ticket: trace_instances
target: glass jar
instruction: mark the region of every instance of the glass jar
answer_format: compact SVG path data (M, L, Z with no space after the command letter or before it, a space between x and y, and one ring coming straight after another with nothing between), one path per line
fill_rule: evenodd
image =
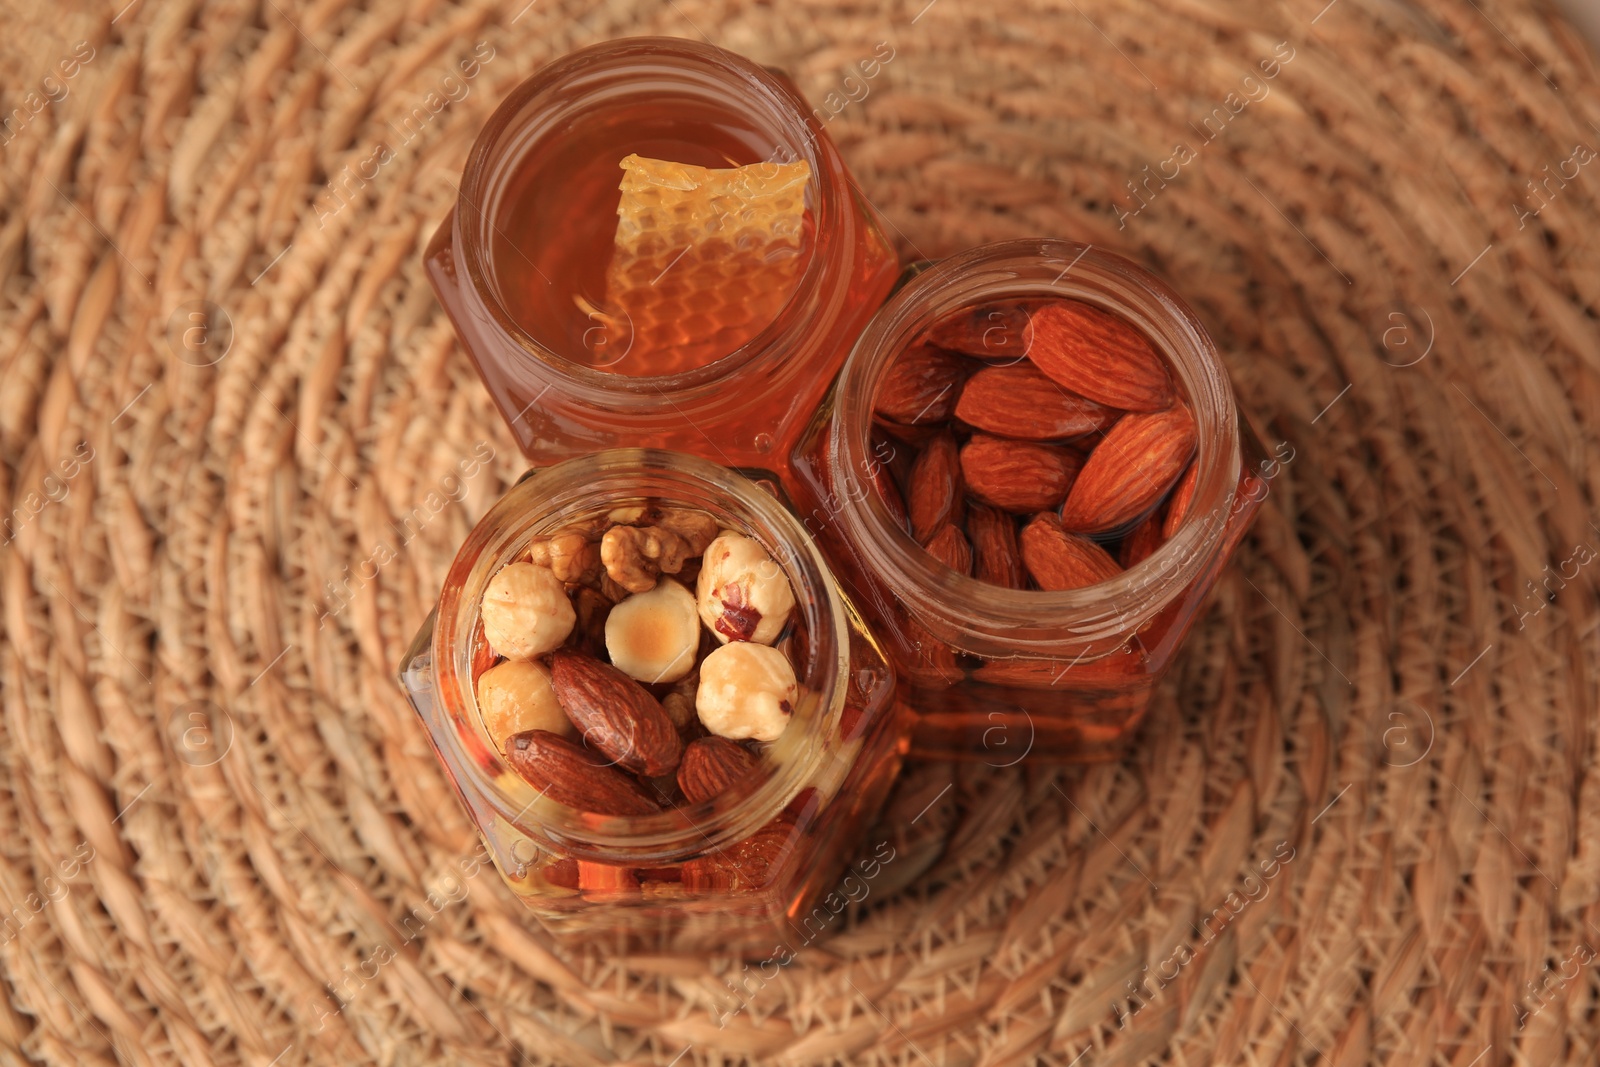
M1170 665L1207 594L1248 528L1276 469L1239 413L1217 350L1194 314L1170 288L1124 257L1070 242L1026 240L981 247L934 264L895 294L863 332L832 393L803 438L795 460L805 526L827 544L837 574L885 640L916 718L911 752L921 757L978 759L1005 766L1024 758L1087 762L1119 755L1145 713L1154 685ZM1193 410L1198 433L1196 490L1185 520L1159 550L1112 579L1086 588L1052 593L990 585L942 566L908 534L873 486L898 445L873 438L873 405L879 381L895 357L935 321L957 310L1031 296L1084 301L1128 320L1162 352Z
M908 713L897 703L894 670L834 582L828 566L768 479L761 483L695 457L658 450L617 449L532 471L497 503L468 536L449 572L437 606L401 664L401 681L501 875L551 932L564 938L611 939L630 951L771 948L774 939L817 928L818 901L836 885L863 826L870 825L896 775L907 744ZM795 668L801 695L787 728L762 754L767 777L744 783L711 800L647 816L623 817L582 812L545 797L512 769L490 740L475 702L475 678L492 662L479 619L479 601L492 574L522 556L535 538L627 506L647 504L709 511L724 526L757 539L784 570L795 593L795 620L806 637ZM760 862L744 863L752 837L762 837ZM738 870L732 878L714 877L721 863Z
M628 38L580 50L551 64L520 85L496 110L470 151L455 207L435 232L424 255L428 276L464 345L529 460L542 464L614 446L670 447L727 465L768 469L782 476L795 440L816 409L860 329L886 296L898 273L897 259L831 140L788 78L725 51L677 38ZM580 309L598 303L617 228L619 160L631 153L719 168L765 161L809 163L805 232L794 286L773 320L741 346L704 366L669 375L626 374L630 324Z

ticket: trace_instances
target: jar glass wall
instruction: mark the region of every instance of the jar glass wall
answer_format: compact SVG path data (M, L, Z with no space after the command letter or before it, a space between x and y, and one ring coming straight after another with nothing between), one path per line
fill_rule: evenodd
M1266 492L1261 446L1240 417L1225 370L1202 325L1178 296L1147 271L1116 255L1067 241L1018 241L971 250L930 267L893 296L862 334L834 390L803 438L796 457L803 522L826 543L837 572L891 649L916 718L913 753L1007 764L1025 758L1078 761L1113 758L1120 753L1144 715L1154 684L1167 669L1221 568L1236 548ZM874 435L874 396L892 361L936 322L952 312L1029 298L1080 300L1119 317L1143 334L1165 359L1192 412L1197 433L1197 481L1186 519L1156 552L1110 579L1084 588L1050 592L988 584L942 565L912 538L875 486L900 444Z
M899 268L874 213L857 191L833 143L788 78L719 49L677 39L630 37L564 56L523 83L498 107L469 154L456 206L434 234L425 256L429 277L470 356L529 459L542 464L617 445L672 448L734 466L763 468L784 476L787 457L862 326L888 293ZM630 314L607 303L607 271L618 226L618 162L630 154L710 167L806 163L805 218L792 285L766 325L720 359L666 373L636 351L640 337ZM665 320L694 334L740 306L717 296L746 272L670 307ZM661 272L644 288L666 290L686 268L665 254Z
M619 449L534 471L508 493L473 530L451 568L437 607L402 664L401 680L503 878L555 935L612 939L637 950L770 949L774 937L805 929L820 897L835 886L862 827L870 824L896 775L906 744L907 714L896 702L894 670L835 584L827 565L769 481L765 485L694 457L657 450ZM807 636L795 666L801 693L786 730L763 752L763 773L706 802L676 804L658 814L626 817L588 813L554 802L515 772L490 739L477 705L474 680L493 660L483 636L478 606L490 577L506 563L522 558L537 537L634 505L698 509L762 544L785 573L795 594L795 625Z

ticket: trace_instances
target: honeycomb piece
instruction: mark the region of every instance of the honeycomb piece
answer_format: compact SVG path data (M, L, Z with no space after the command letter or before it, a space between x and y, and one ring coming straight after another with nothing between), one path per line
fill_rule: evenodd
M616 327L623 344L594 349L597 367L629 375L663 375L701 367L737 349L770 323L790 295L803 263L804 192L811 172L806 160L785 164L763 162L731 169L714 169L629 155L621 161L623 175L613 256L607 274L607 317Z

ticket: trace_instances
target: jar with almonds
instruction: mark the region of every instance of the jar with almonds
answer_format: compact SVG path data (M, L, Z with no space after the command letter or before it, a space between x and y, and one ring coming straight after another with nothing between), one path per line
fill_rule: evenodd
M1145 715L1153 687L1172 662L1219 572L1250 525L1276 469L1240 414L1216 349L1192 311L1162 281L1120 256L1069 242L1021 241L979 248L929 267L892 298L863 332L826 406L804 436L796 459L805 527L824 542L845 587L873 620L895 659L915 717L914 753L1010 765L1025 758L1067 761L1114 759Z
M858 194L831 137L787 76L721 49L688 40L644 37L605 42L567 55L536 72L499 105L479 135L466 162L456 203L429 241L423 264L466 350L530 461L543 464L619 445L667 448L785 476L787 458L859 333L898 277L899 265L873 210Z
M502 877L554 934L569 938L604 938L646 952L768 947L830 890L897 773L910 725L888 660L841 595L828 565L781 500L781 490L697 458L661 450L609 450L531 472L476 525L453 563L438 605L402 664L401 679Z

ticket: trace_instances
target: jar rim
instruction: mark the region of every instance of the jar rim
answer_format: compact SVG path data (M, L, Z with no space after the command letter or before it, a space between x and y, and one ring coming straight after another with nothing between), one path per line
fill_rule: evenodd
M697 42L667 37L630 37L596 44L562 56L523 81L498 105L476 139L466 161L452 222L468 278L498 327L523 351L565 377L567 386L613 408L657 410L709 396L722 381L767 353L780 353L802 340L838 249L837 222L844 214L847 179L841 157L814 121L803 98L774 73L741 56ZM649 60L658 62L657 75L666 76L672 67L726 80L729 98L763 110L762 120L784 132L789 150L809 163L814 219L806 263L782 307L758 333L736 349L703 366L668 375L622 375L584 365L545 346L512 318L497 287L489 281L487 228L494 226L490 211L483 208L490 190L531 148L525 144L509 160L502 151L509 134L526 124L528 109L581 81L598 94L605 80ZM581 100L564 108L567 112L581 106Z
M451 747L449 762L479 776L474 791L494 813L547 850L625 865L665 865L742 840L778 815L803 789L825 777L822 772L843 747L839 729L848 687L849 643L844 603L823 556L779 499L742 474L693 456L664 450L625 448L602 451L530 471L480 519L453 561L441 595L432 641L432 659L443 706L443 743ZM795 586L795 605L807 630L807 662L796 666L803 694L782 737L768 746L763 763L772 771L744 792L643 816L610 816L580 811L547 797L513 770L481 731L471 661L481 592L494 572L520 555L536 535L558 528L584 511L622 506L632 498L659 499L668 506L719 508L719 521L740 523L767 548Z
M945 630L961 632L1009 654L1097 657L1114 651L1204 572L1222 538L1237 495L1242 459L1237 407L1217 349L1192 309L1166 284L1133 261L1091 245L1062 240L1027 239L980 246L940 261L916 276L881 308L859 338L842 371L830 430L829 475L838 499L860 501L860 507L839 507L837 517L849 543L914 615ZM1067 591L1016 590L993 585L944 567L921 547L891 515L871 481L873 406L877 383L891 361L942 314L984 303L1025 297L1057 297L1087 302L1128 320L1156 345L1181 381L1197 425L1199 475L1189 517L1154 554L1108 581Z

